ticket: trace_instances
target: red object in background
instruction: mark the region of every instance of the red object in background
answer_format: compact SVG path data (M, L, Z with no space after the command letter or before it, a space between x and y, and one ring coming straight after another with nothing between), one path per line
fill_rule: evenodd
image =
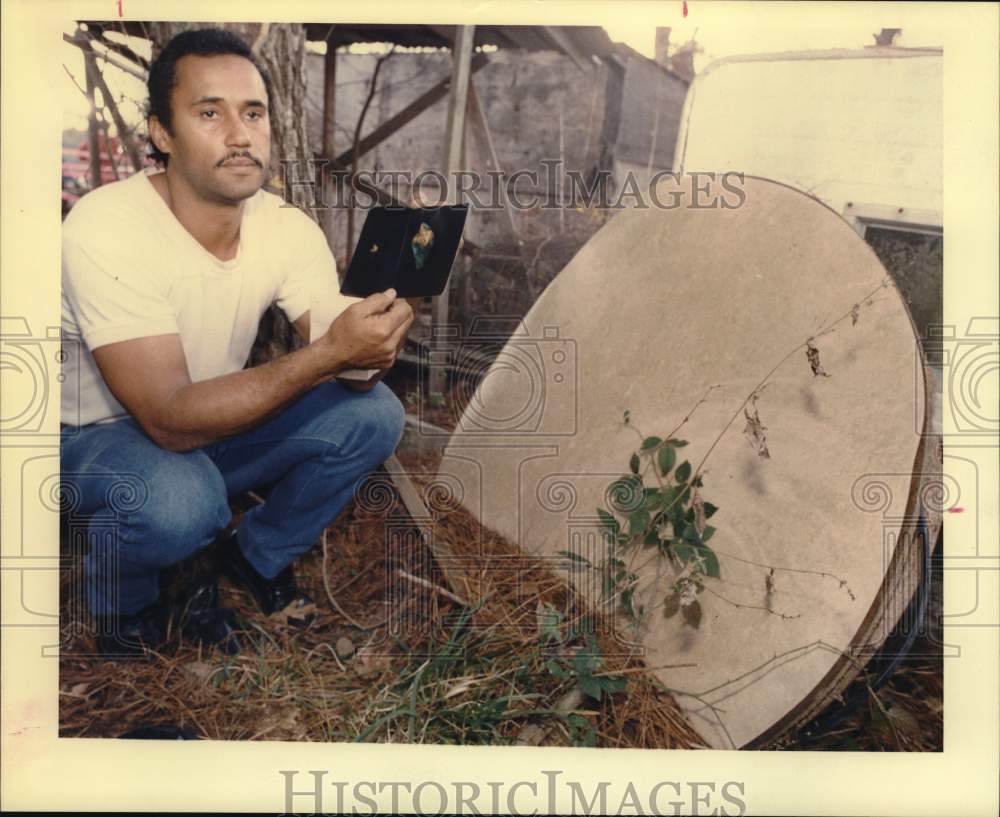
M682 5L682 16L686 18L688 15L688 6L686 0L683 0Z
M64 145L62 155L62 207L64 215L80 197L92 189L90 174L90 152L88 139L84 136L76 147ZM109 141L102 130L98 135L100 155L101 185L128 177L135 171L117 136L110 137L110 146L114 161L114 165L109 157L108 147Z

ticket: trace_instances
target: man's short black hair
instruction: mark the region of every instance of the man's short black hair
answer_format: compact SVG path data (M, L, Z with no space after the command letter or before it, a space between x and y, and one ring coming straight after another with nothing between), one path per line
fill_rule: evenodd
M268 72L253 54L246 42L237 35L219 28L205 28L181 32L173 37L151 65L147 85L149 95L147 117L155 116L168 132L172 134L172 117L170 101L171 92L176 83L176 62L187 55L203 56L234 55L246 58L255 66L263 79L269 103L271 99L271 82ZM150 138L150 156L158 163L166 166L170 156L160 151Z

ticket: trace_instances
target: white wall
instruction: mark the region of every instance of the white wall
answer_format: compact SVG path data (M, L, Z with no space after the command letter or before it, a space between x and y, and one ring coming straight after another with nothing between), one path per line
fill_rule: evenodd
M736 170L781 181L810 192L843 214L847 205L900 207L940 217L942 196L942 62L940 50L901 53L919 56L887 56L887 49L813 53L806 59L771 54L764 58L734 58L717 61L696 78L689 92L675 160L685 172Z

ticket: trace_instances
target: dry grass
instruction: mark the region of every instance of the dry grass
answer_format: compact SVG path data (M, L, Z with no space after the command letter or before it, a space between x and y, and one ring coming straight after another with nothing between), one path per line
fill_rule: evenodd
M244 629L244 651L233 657L177 642L147 661L108 661L94 656L93 633L66 620L60 675L60 733L64 736L113 737L140 726L178 726L210 739L251 740L383 741L470 744L513 744L529 724L546 726L544 743L673 748L699 746L698 737L683 719L672 698L644 673L639 659L616 650L611 634L599 633L600 650L607 655L597 675L625 672L628 690L568 712L556 709L558 703L575 685L575 678L552 675L551 660L572 668L572 657L586 645L582 635L586 613L565 581L489 532L480 537L474 522L462 510L446 509L435 522L435 536L445 537L464 562L463 607L443 593L444 579L395 499L383 509L348 508L328 531L326 580L337 607L327 603L322 549L318 548L300 561L300 584L317 600L321 616L308 630L299 631L256 612L249 597L222 582L222 602L236 610ZM537 609L541 602L563 612L563 645L540 642ZM349 637L357 651L350 657L337 656L337 640ZM180 586L206 565L188 565L174 580Z
M395 496L387 495L378 507L349 506L327 531L327 548L318 547L299 562L300 583L318 603L319 619L304 632L258 613L247 595L221 582L223 603L235 609L244 627L244 650L234 658L174 640L170 648L146 661L109 661L93 656L93 637L86 627L69 626L69 601L64 594L64 637L60 668L60 735L112 738L141 726L177 726L204 738L236 740L351 741L469 744L515 744L532 729L544 744L642 748L694 748L702 745L671 697L647 670L641 658L622 649L602 620L592 618L564 579L479 525L463 511L449 507L435 514L432 535L448 544L463 566L462 587L450 587ZM921 659L906 666L865 706L807 747L791 743L788 748L907 750L941 749L941 660ZM584 700L568 711L558 708L577 686L573 659L587 648L586 631L596 631L601 661L593 675L625 679L624 690ZM539 609L558 610L561 642L547 641L540 633ZM418 483L434 473L434 463L411 458L404 461ZM174 582L181 586L206 564L186 565ZM336 653L346 637L356 650L350 657Z

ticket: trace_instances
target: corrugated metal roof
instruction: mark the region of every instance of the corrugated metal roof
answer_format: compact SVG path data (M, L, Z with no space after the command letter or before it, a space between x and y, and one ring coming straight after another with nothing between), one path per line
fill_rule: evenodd
M582 67L586 67L594 57L603 59L613 54L613 44L603 28L596 26L524 26L487 25L476 27L474 41L475 46L492 45L500 49L553 50L565 53ZM332 42L335 47L364 42L389 42L405 47L450 47L455 25L434 25L306 23L307 40ZM148 36L142 21L85 21L90 25L109 31L124 31L130 35L140 37Z
M612 43L603 28L594 26L503 26L487 25L476 27L474 41L477 46L492 45L502 49L546 50L571 51L588 58L592 55L602 58L612 54ZM360 42L389 42L408 47L450 47L454 25L347 24L307 24L307 37L311 40L332 42L337 46Z

